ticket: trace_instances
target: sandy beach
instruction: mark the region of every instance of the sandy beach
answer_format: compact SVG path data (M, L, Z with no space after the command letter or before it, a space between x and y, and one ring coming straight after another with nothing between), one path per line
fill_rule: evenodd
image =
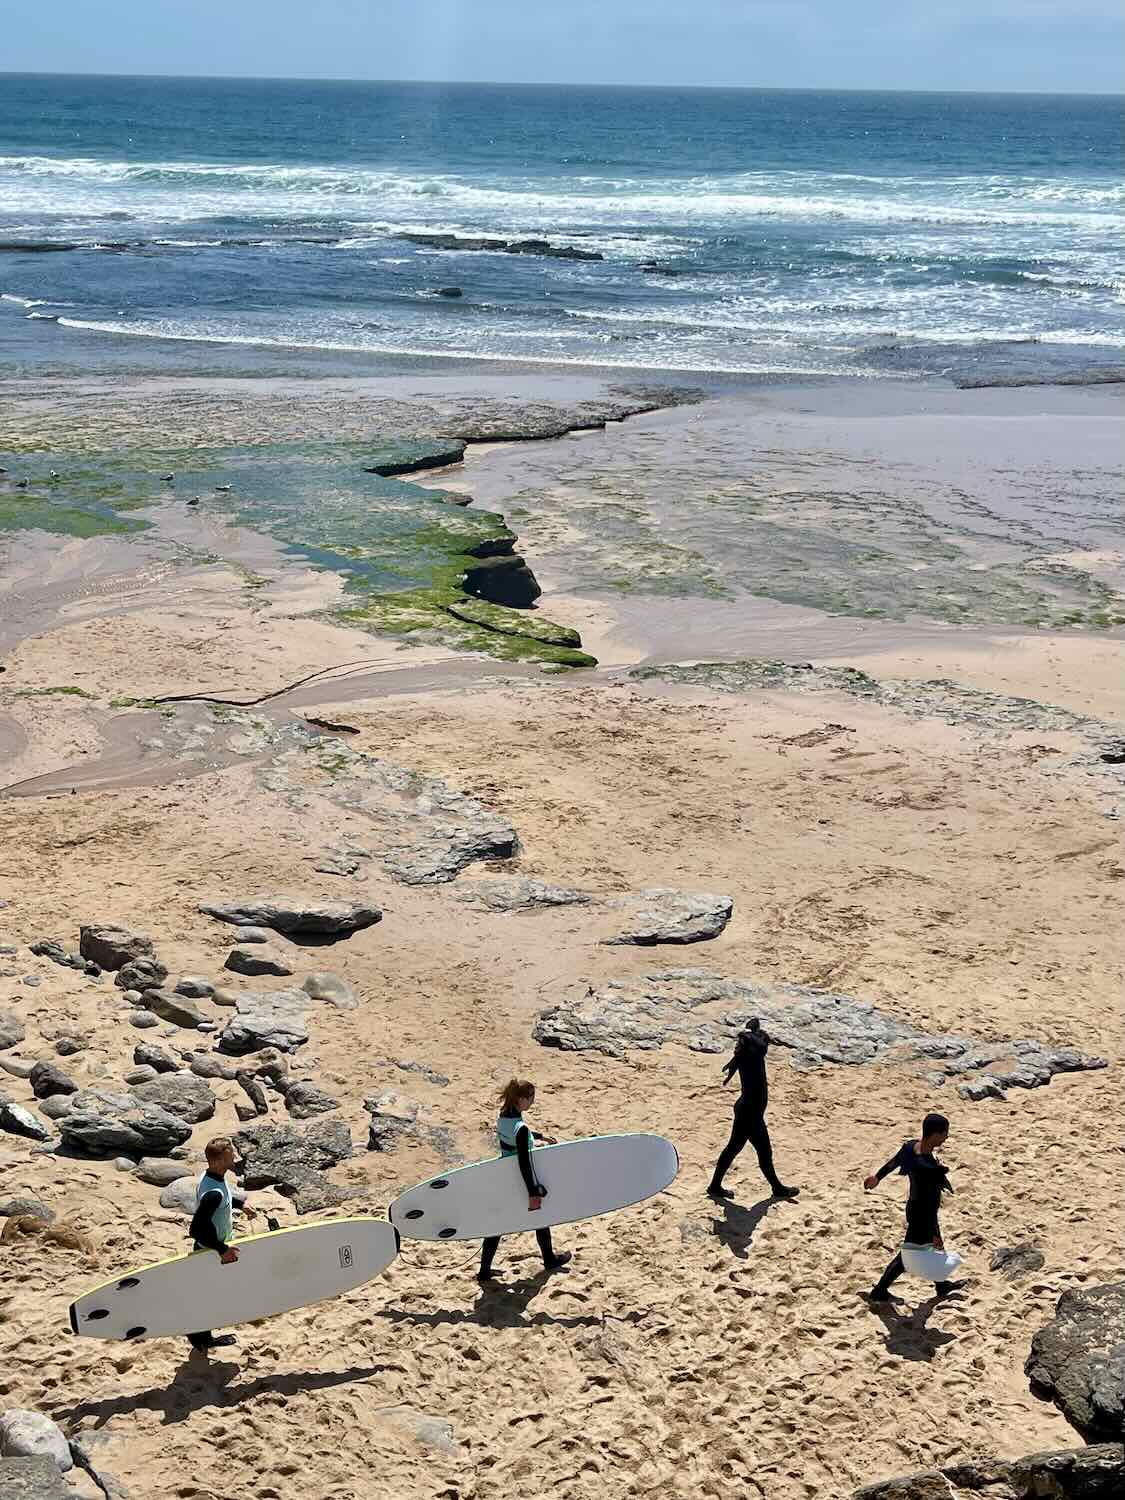
M187 1071L201 1055L216 1107L183 1151L193 1172L209 1136L245 1129L246 1094L215 1045L238 997L331 970L355 990L352 1010L313 1000L287 1072L332 1096L355 1151L324 1174L345 1198L306 1213L273 1185L249 1197L282 1223L373 1212L435 1170L491 1154L495 1093L514 1074L537 1082L536 1125L559 1138L649 1129L675 1141L682 1169L668 1192L628 1210L556 1231L574 1262L548 1279L529 1236L502 1243L495 1290L476 1283L476 1246L408 1243L387 1275L348 1297L238 1330L238 1347L203 1363L175 1340L112 1345L69 1335L66 1307L89 1284L185 1248L186 1221L123 1161L55 1151L0 1133L0 1199L37 1198L90 1237L92 1254L27 1233L8 1240L1 1340L6 1404L45 1412L82 1441L125 1496L444 1500L729 1495L844 1500L859 1486L914 1470L1077 1445L1065 1416L1030 1392L1023 1361L1062 1292L1122 1280L1120 1090L1123 559L1120 526L1120 386L957 391L933 381L706 388L649 401L649 387L588 375L450 373L348 378L120 378L7 381L0 500L0 1003L25 1033L0 1055L0 1094L37 1111L22 1064L49 1059L82 1089L123 1090L137 1044L159 1043ZM430 615L358 615L344 553L367 567L364 602L392 591L353 528L400 523L391 488L357 501L363 446L467 433L462 461L404 475L403 505L443 526L505 526L543 591L532 611L495 606L494 635L513 613L575 632L597 667L570 669L547 638L481 643L448 617L442 546L396 552L396 578ZM772 1201L748 1148L731 1173L732 1204L711 1203L704 1188L731 1119L722 980L753 986L767 1010L829 994L932 1038L956 1035L993 1052L963 1078L901 1046L832 1062L778 1042L770 1052L770 1127L780 1171L801 1197ZM901 1185L865 1196L861 1184L936 1107L951 1117L945 1241L964 1255L967 1286L945 1303L912 1280L886 1309L862 1298L901 1241ZM203 975L223 996L197 1002L207 1027L134 1028L120 988L28 951L45 938L76 949L80 924L115 924L150 936L169 976ZM224 969L233 934L198 907L260 895L377 904L383 920L329 947L272 939L292 977L243 978ZM727 895L734 913L719 936L687 946L614 944L634 894L656 888ZM657 1019L657 1040L578 1050L542 1043L541 1016L582 1017L623 1004ZM973 1099L960 1086L1011 1065L1023 1039L1107 1062ZM67 494L39 487L59 529L20 523L17 478L54 469ZM295 465L308 477L272 511L246 511L254 474ZM1020 1244L1042 1251L1042 1267L1015 1280L989 1268L993 1251ZM387 1149L366 1149L372 1099L405 1124ZM340 499L332 537L315 534L319 473ZM582 895L569 905L513 901L529 881ZM158 475L192 468L210 487L165 485ZM282 1094L269 1092L269 1121L292 1123Z

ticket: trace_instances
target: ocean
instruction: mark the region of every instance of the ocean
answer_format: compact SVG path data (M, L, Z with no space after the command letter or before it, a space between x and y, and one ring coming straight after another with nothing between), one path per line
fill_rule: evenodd
M763 377L942 374L961 381L1106 378L1122 368L1123 99L1117 97L418 84L0 75L0 353L7 369L96 364L101 350L141 361L205 345L245 351L293 349Z

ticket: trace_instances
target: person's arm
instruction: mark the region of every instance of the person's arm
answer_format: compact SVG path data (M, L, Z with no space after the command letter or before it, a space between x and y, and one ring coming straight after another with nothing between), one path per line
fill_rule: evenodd
M215 1251L226 1263L228 1256L237 1261L237 1252L230 1247L219 1238L214 1223L214 1213L222 1202L222 1194L215 1189L204 1194L197 1207L189 1228L190 1237L202 1248Z
M864 1188L869 1191L874 1189L888 1175L897 1168L901 1166L902 1147L893 1157L874 1173L869 1175L864 1181Z
M521 1125L516 1136L517 1159L520 1171L526 1186L529 1198L538 1199L545 1196L545 1189L537 1180L531 1161L532 1141L531 1131L527 1125Z

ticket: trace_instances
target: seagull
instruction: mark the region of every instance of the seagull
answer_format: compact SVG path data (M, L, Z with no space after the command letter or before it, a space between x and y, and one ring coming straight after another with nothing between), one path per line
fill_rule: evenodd
M227 484L225 485L219 485L215 486L215 491L219 493L226 493L232 491L233 485Z
M8 472L6 468L2 467L0 467L0 474L5 474Z
M169 473L163 476L159 476L162 482L173 482L175 477L174 473Z
M30 482L26 479L20 479L15 482L17 488L26 489Z
M51 469L48 474L48 478L53 480L57 479L61 477L58 471Z
M201 498L198 494L187 501L188 506L196 506L200 504Z

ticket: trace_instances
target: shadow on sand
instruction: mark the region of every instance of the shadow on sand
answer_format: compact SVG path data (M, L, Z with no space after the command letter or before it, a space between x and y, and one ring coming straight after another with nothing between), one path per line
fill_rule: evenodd
M383 1307L374 1315L398 1323L403 1322L432 1327L470 1323L480 1326L506 1328L540 1326L553 1326L574 1328L601 1326L603 1319L598 1315L559 1316L544 1312L527 1313L530 1303L549 1280L559 1280L560 1272L543 1271L508 1283L498 1281L482 1289L472 1308L441 1308L426 1312L416 1312L401 1308Z
M927 1328L928 1320L938 1307L954 1302L952 1296L935 1295L908 1312L902 1311L892 1304L879 1305L871 1304L871 1309L883 1324L886 1334L884 1342L888 1352L915 1362L930 1362L940 1348L955 1340L956 1334Z

